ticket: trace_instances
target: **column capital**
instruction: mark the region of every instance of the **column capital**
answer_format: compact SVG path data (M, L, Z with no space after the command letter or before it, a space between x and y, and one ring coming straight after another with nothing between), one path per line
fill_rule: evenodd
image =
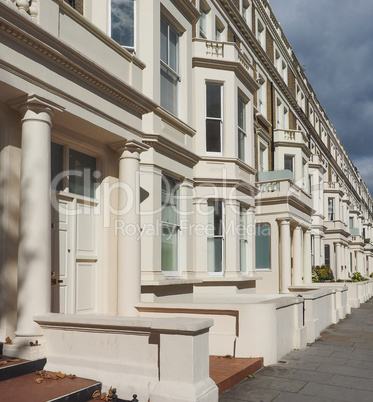
M290 225L291 219L289 218L283 218L285 219L279 218L281 219L277 219L277 222L281 224L282 225Z
M120 154L119 159L131 157L134 158L138 158L140 154L144 151L148 150L150 147L147 145L139 141L135 140L124 140L119 142L113 143L111 144L111 148L118 152Z
M32 93L17 98L11 101L10 104L11 107L24 113L30 110L37 113L39 112L43 112L47 113L51 118L56 111L63 112L65 108L47 99Z

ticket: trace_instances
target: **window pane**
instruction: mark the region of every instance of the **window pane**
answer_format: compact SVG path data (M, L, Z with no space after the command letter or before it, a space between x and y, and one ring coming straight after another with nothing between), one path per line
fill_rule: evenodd
M211 152L221 152L221 121L219 120L211 120L207 119L206 122L206 151Z
M134 0L111 0L111 37L122 46L134 47Z
M63 146L52 142L51 145L51 181L60 173L64 170L63 167ZM60 191L64 190L63 189L63 180L62 177L60 181L59 181L54 189Z
M94 189L95 179L93 174L96 170L96 159L93 157L74 150L70 149L69 154L69 192L77 194L82 195L93 198L95 196Z
M270 225L257 225L256 228L256 240L255 238L256 246L256 269L270 269Z
M221 118L221 86L219 85L207 84L206 87L207 104L207 108L206 112L208 117Z
M209 238L208 240L207 238L208 244L208 271L211 272L222 272L222 255L223 255L222 251L223 239L221 238Z
M171 226L163 223L162 228L162 246L161 250L162 268L163 271L178 271L178 230L175 226Z
M178 81L176 77L167 69L163 66L161 66L161 105L166 109L175 115L177 111L177 85Z
M242 130L246 131L246 121L245 104L241 98L238 98L238 125Z
M238 156L241 160L245 161L246 157L245 155L246 151L246 136L244 132L239 129L238 134Z
M284 168L285 170L289 170L293 172L293 157L291 156L285 156L284 161Z
M175 225L179 225L178 195L179 185L177 181L173 179L163 175L162 182L162 221L175 224Z
M245 272L246 271L247 263L246 259L247 260L246 256L247 252L247 241L243 239L241 239L240 242L240 270L241 272Z
M161 20L161 60L168 64L168 24L163 20Z
M169 46L169 66L176 72L178 72L177 59L178 58L177 53L178 40L178 36L174 30L170 27L169 32L170 37Z

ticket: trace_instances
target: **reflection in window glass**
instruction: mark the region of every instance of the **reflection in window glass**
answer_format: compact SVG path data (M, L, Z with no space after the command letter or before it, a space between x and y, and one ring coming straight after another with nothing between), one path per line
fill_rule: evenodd
M135 44L134 22L135 12L135 0L111 0L111 37L118 43L122 46L134 48Z
M95 179L93 174L96 170L96 159L93 157L77 151L70 149L69 152L69 191L72 193L94 198L95 194Z

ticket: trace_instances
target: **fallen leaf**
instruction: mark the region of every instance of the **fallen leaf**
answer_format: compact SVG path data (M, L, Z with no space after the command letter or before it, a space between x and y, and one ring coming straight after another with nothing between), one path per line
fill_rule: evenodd
M9 362L6 360L1 360L0 362L0 366L3 365L7 364Z
M93 398L96 399L100 397L101 396L101 392L98 390L96 390L92 395Z
M38 384L40 384L43 380L43 378L41 377L38 378L34 381Z
M66 374L64 374L59 371L59 372L56 373L56 375L57 377L62 379L66 377Z
M10 337L7 337L5 341L5 345L6 344L12 345L12 339L11 341Z
M13 358L8 360L10 361L8 362L18 362L22 360L18 358Z
M100 399L102 400L106 400L106 393L105 392L101 394Z
M74 374L69 374L68 377L70 379L75 379L76 377L76 375Z

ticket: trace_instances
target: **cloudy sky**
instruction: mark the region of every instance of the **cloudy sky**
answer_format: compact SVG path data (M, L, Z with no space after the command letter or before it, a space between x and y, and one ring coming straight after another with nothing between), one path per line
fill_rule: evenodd
M305 73L309 80L320 102L334 126L346 150L357 167L373 196L373 0L270 0L270 4L288 39L301 65L306 69Z

